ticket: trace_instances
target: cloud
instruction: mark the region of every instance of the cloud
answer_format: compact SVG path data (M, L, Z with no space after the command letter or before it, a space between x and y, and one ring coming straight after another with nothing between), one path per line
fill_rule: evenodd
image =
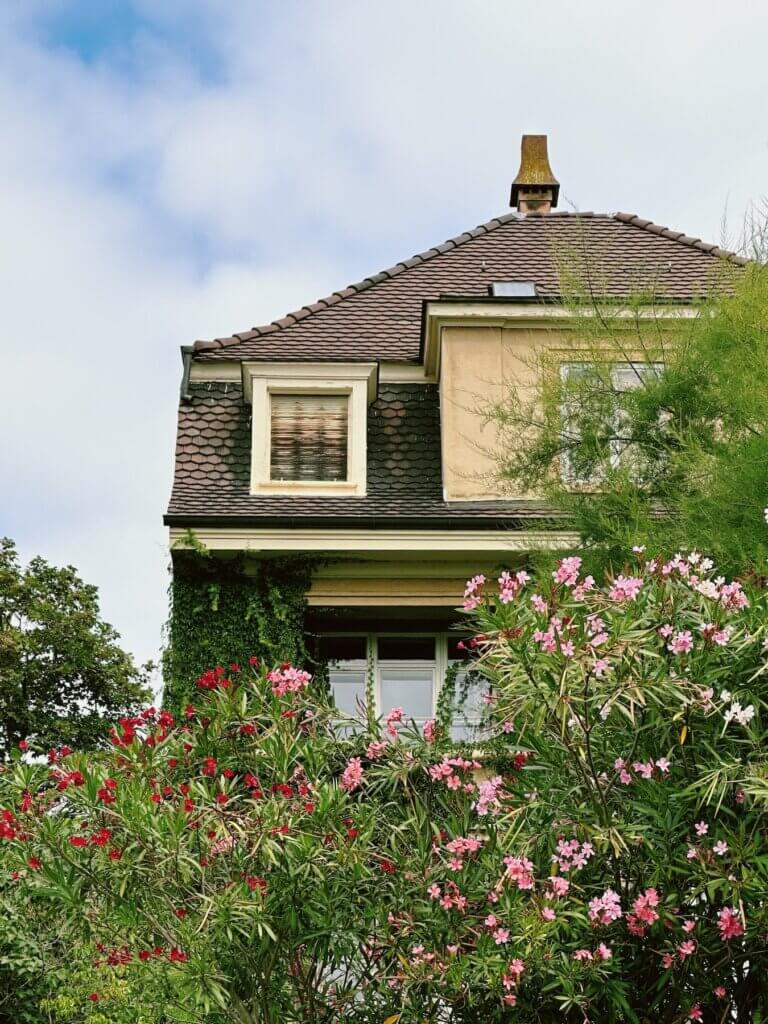
M0 404L0 471L4 485L0 530L18 538L23 552L74 564L101 589L104 611L140 659L156 655L166 608L165 535L160 521L170 486L181 345L266 321L505 210L522 131L549 131L553 166L565 194L582 208L628 209L716 241L725 198L738 213L768 178L762 59L768 9L749 2L729 21L710 3L553 3L542 9L500 0L372 4L179 0L121 2L119 23L104 17L107 1L23 0L0 11L0 188L3 400Z

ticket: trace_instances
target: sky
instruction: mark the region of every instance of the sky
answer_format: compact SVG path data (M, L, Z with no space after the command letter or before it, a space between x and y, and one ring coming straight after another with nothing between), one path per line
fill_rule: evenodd
M536 5L518 0L65 0L2 0L0 7L0 461L0 534L14 537L24 560L38 554L57 564L72 564L100 590L102 610L139 661L158 658L167 611L168 551L162 516L170 489L182 345L261 324L506 211L522 132L548 133L551 165L561 184L561 207L606 212L626 210L709 241L736 240L745 208L768 194L768 70L765 59L768 13L764 0L736 0L726 10L716 0L556 0Z

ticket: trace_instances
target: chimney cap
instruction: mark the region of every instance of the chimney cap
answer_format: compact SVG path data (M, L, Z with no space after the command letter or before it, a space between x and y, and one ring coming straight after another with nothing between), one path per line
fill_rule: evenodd
M551 190L551 207L557 206L559 194L559 182L554 176L549 163L546 135L535 135L523 134L521 141L521 162L519 171L512 184L510 204L513 208L518 206L519 193L521 189Z

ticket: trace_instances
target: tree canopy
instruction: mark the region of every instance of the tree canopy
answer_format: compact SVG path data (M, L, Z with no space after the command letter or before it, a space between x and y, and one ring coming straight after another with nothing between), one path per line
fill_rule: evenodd
M768 505L768 283L768 267L757 264L728 271L709 299L691 308L682 321L665 306L642 294L621 308L581 294L571 297L573 345L564 369L545 348L538 356L539 385L534 394L511 385L503 402L485 412L499 425L504 443L499 475L515 493L537 490L551 505L571 516L594 564L619 566L632 544L708 551L726 570L764 572L767 549L762 510Z
M0 541L0 758L6 757L12 747L30 736L42 747L74 746L85 749L100 744L107 735L109 718L133 712L150 698L147 668L138 668L129 655L118 646L119 636L111 626L100 619L97 588L83 582L73 567L57 568L38 556L22 567L13 541L6 538Z

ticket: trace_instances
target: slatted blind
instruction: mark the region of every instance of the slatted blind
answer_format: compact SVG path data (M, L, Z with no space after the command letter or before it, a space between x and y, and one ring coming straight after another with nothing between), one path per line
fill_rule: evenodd
M274 480L299 481L330 481L347 479L347 446L349 397L345 395L287 395L271 394L271 423L270 478Z

